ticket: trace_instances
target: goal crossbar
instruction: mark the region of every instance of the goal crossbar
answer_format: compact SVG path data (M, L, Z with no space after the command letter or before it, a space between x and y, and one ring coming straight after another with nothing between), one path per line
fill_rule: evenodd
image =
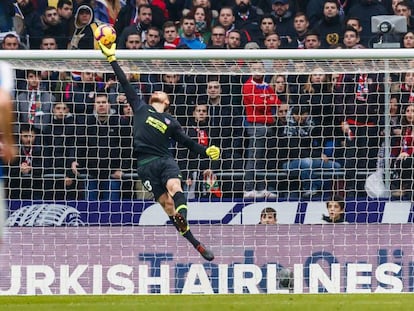
M358 72L373 73L414 71L414 51L407 49L355 49L347 50L343 49L321 50L284 50L279 50L142 50L138 51L132 50L117 50L116 55L126 73L138 72L147 73L163 73L168 72L182 74L237 74L241 75L249 73L249 63L260 60L267 62L266 73L291 73L298 70L302 73L308 73L319 67L326 73L347 73ZM25 69L29 68L42 70L112 72L111 68L99 50L29 50L8 51L2 50L0 54L0 60L7 60L15 69ZM244 66L239 66L242 61Z

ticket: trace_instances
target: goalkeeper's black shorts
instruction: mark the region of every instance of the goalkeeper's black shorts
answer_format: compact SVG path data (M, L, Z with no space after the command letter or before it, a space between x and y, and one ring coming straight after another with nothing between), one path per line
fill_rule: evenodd
M179 166L173 158L169 157L162 157L154 160L142 166L138 167L138 174L143 184L146 189L154 194L154 198L158 201L158 198L167 191L166 184L169 179L176 178L182 179L182 177Z

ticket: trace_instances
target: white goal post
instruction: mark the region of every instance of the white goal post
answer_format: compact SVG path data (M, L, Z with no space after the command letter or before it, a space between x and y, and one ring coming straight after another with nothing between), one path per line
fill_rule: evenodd
M122 68L127 72L134 72L138 69L143 71L160 72L171 70L181 73L190 73L184 70L190 68L179 64L180 61L188 61L199 69L204 67L206 72L210 69L214 72L218 72L218 69L227 69L221 73L229 73L227 66L218 67L207 64L209 60L285 60L300 61L306 64L319 64L327 73L342 72L357 72L361 70L361 66L354 66L351 60L369 60L373 61L384 60L390 60L386 62L377 62L363 68L366 72L403 72L410 68L414 52L409 49L323 49L301 50L282 49L278 50L197 50L160 50L141 50L137 51L125 50L116 50L117 60L135 61L142 66L134 67L126 65ZM17 68L30 68L47 70L51 69L56 70L57 64L62 65L62 69L81 71L93 70L99 72L111 71L101 52L96 50L16 50L12 51L0 50L0 59L9 61ZM164 60L169 64L168 68L147 63L153 60ZM278 73L284 74L291 73L282 70ZM236 74L244 73L239 71L230 72ZM332 64L333 60L340 61Z

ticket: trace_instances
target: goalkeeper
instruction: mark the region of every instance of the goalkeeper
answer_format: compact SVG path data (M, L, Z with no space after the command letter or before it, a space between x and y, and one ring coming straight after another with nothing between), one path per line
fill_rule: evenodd
M149 105L141 102L116 60L115 53L116 45L112 44L109 48L99 43L102 52L110 63L120 83L124 89L127 98L134 112L134 152L137 156L138 172L145 188L153 193L156 200L164 209L178 231L194 246L204 259L210 261L214 259L214 254L195 238L190 231L187 221L187 202L182 187L181 172L169 149L171 139L183 145L192 151L218 161L220 154L220 149L215 146L205 147L198 144L185 134L178 121L167 112L170 105L168 95L164 92L154 92L150 98Z

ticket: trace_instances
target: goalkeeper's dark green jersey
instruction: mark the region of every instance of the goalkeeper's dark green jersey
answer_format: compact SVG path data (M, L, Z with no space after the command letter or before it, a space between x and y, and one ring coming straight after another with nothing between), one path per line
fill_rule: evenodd
M118 79L125 91L125 94L134 112L134 149L139 165L143 165L157 158L164 157L173 157L169 149L171 143L171 139L181 144L194 152L206 157L206 148L198 144L185 134L179 122L168 113L158 113L152 106L142 102L130 84L121 68L116 61L112 61L111 65Z

